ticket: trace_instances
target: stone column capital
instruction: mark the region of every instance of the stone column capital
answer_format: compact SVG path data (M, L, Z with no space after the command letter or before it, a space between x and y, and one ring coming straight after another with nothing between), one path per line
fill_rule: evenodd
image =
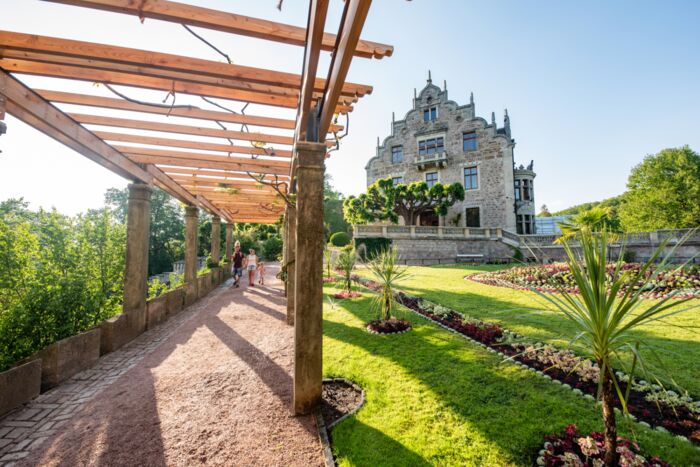
M297 168L312 168L323 170L324 168L324 162L327 150L325 143L319 143L302 141L295 144L295 152L297 160Z
M137 199L139 200L150 201L153 190L149 185L144 183L139 182L135 182L128 185L129 195L129 199Z
M198 217L199 211L198 207L194 206L186 206L185 209L185 217Z

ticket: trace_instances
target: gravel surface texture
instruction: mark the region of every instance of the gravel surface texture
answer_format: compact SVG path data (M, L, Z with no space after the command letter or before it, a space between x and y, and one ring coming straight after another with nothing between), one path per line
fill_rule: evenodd
M278 268L269 266L265 286L249 287L244 279L241 288L229 288L230 281L209 294L205 306L158 347L88 403L58 432L22 461L21 465L75 466L92 465L117 466L180 466L203 465L252 466L307 466L324 465L314 417L293 417L291 413L293 350L293 327L287 326L282 285L274 276Z

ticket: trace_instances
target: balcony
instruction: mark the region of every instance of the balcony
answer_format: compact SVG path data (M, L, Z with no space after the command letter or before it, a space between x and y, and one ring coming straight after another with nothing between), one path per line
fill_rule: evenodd
M418 155L414 163L417 167L418 170L425 170L432 167L439 168L443 168L447 166L448 157L447 153L443 151L444 152L440 152L428 155Z

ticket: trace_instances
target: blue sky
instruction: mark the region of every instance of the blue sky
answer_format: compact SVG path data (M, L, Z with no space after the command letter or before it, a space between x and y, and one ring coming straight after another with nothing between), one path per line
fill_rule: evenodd
M374 85L374 93L362 99L351 114L350 134L327 164L337 189L349 195L365 189L364 165L374 154L376 138L388 135L392 110L400 119L410 108L414 87L423 88L429 68L437 85L446 80L450 98L464 104L474 91L477 114L488 119L493 110L501 123L504 108L509 108L518 164L535 160L537 205L546 204L553 210L622 193L630 169L646 155L667 147L686 145L700 151L700 126L695 116L700 105L700 27L700 1L616 2L513 1L477 2L458 0L375 0L362 37L395 45L394 56L381 60L356 59L350 71L350 80ZM0 198L23 196L34 206L55 207L69 214L100 205L105 188L126 185L126 181L10 117L8 134L0 138ZM0 0L0 29L71 38L219 60L218 56L176 25L147 20L142 26L136 18L29 0ZM302 50L298 48L205 31L206 36L231 55L235 63L298 72ZM308 2L301 0L285 0L282 13L275 8L277 0L235 1L200 0L192 3L303 26ZM87 83L64 83L64 90L106 93ZM337 23L342 2L334 0L329 25ZM145 94L133 96L162 100L162 94ZM44 85L45 81L28 77L27 84Z

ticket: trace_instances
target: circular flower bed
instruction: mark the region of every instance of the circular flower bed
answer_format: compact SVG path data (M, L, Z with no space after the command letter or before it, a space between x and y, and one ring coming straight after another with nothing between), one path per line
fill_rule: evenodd
M516 289L535 290L542 292L556 292L562 289L569 293L575 293L579 292L567 263L556 263L551 265L522 266L496 271L471 275L466 278L479 283ZM681 268L675 268L661 271L642 293L645 298L660 298L672 293L678 298L700 297L700 266L691 265ZM625 263L622 267L622 271L638 272L641 266L637 263ZM638 290L639 286L630 279L619 293L624 293L631 288ZM608 276L611 276L615 268L615 264L608 264ZM648 276L654 271L647 271Z
M605 449L603 433L593 432L587 436L583 436L577 432L577 426L572 424L567 426L564 433L545 437L544 449L539 452L536 464L542 466L565 466L600 467L604 466ZM668 467L667 463L655 457L648 459L639 454L639 445L625 438L618 437L617 444L617 451L619 455L619 465L626 467Z
M393 318L389 320L374 320L369 322L366 327L370 333L379 334L394 334L406 332L411 329L411 323L408 321Z
M362 295L360 292L354 291L349 292L347 291L343 291L335 294L334 293L334 298L339 299L346 299L359 297Z

